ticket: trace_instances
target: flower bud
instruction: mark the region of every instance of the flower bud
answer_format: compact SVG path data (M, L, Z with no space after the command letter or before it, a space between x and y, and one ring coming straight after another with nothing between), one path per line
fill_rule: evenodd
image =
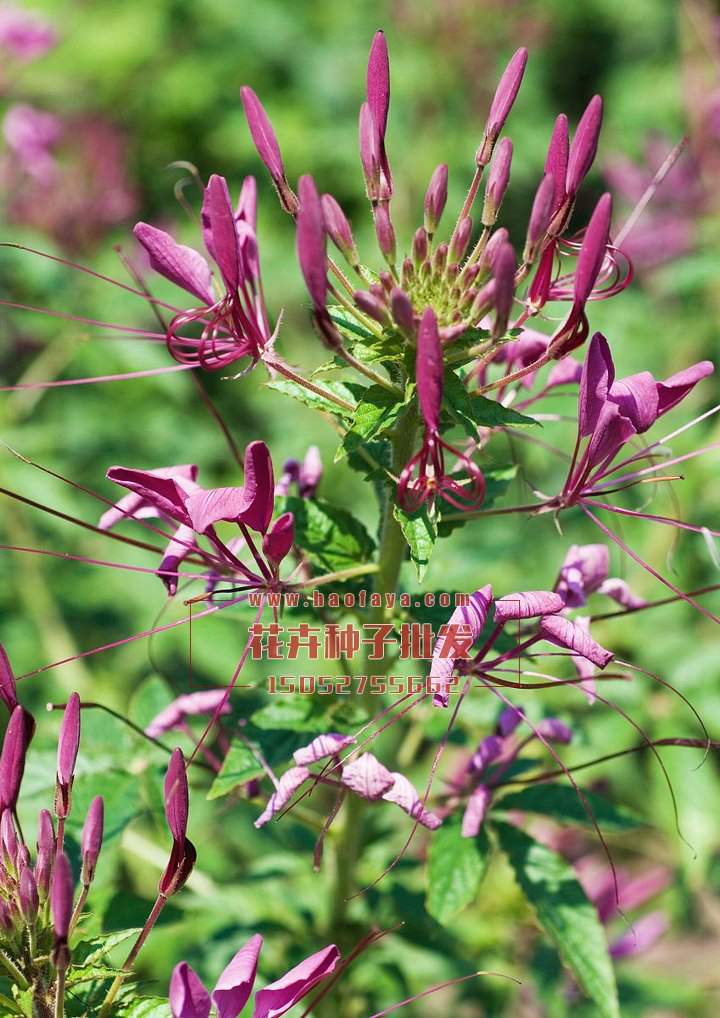
M395 234L390 215L388 202L382 202L373 208L373 213L377 240L381 252L388 263L394 264L396 259L396 243Z
M82 832L81 843L81 849L82 869L81 880L84 886L89 886L94 878L95 870L102 844L104 824L104 804L101 796L96 796L90 805Z
M492 335L495 340L501 338L506 332L514 298L516 261L514 251L510 243L504 243L498 252L493 267L493 275L495 283L495 292L494 299L496 315Z
M398 287L394 287L391 293L391 301L392 315L395 322L402 332L409 336L415 335L415 327L414 312L412 303L406 292Z
M472 232L472 219L469 217L464 217L460 222L452 237L449 253L449 259L451 263L457 263L461 262L466 253Z
M590 101L579 123L569 150L565 190L569 199L573 201L583 180L591 167L597 152L599 136L602 124L603 108L602 98L597 94Z
M189 803L188 788L184 757L181 750L176 748L172 754L164 784L164 795L166 819L173 838L173 844L168 864L159 884L159 892L167 898L181 889L192 872L196 859L196 852L193 844L186 836L189 811Z
M509 182L513 151L513 146L510 138L504 138L499 145L492 164L488 179L481 219L483 226L488 227L494 225Z
M441 276L444 272L446 266L448 254L448 245L445 243L441 243L434 251L432 259L432 265L433 271L436 276Z
M465 838L475 838L479 833L492 800L492 789L480 784L472 793L468 802L463 816L461 828L461 836Z
M329 194L323 194L321 201L325 229L328 235L352 267L356 268L359 264L359 259L349 221L335 198Z
M35 867L35 878L41 900L45 900L50 892L51 877L56 848L55 835L52 818L48 810L43 809L40 813L38 828L37 853Z
M523 257L523 261L528 265L532 264L537 254L539 244L545 237L550 221L555 190L555 183L552 175L546 174L541 181L535 195L530 215Z
M55 812L58 817L67 817L70 811L71 801L71 792L80 738L80 697L75 691L70 697L65 709L58 742L56 790L55 801Z
M296 245L298 258L303 276L315 310L325 307L327 295L327 272L326 235L322 205L313 178L309 175L303 175L299 182L300 205L297 213L296 228Z
M431 237L436 232L447 200L448 186L448 168L446 164L441 164L436 168L431 177L424 201L424 228Z
M406 290L410 288L415 278L415 269L412 260L408 257L406 257L403 262L401 272L401 286Z
M521 84L528 58L528 50L520 47L514 54L502 75L492 102L485 127L483 142L476 155L476 163L478 167L484 167L489 163L495 143L503 127L518 93Z
M563 205L566 197L565 188L569 150L568 120L564 114L560 114L555 122L545 161L544 170L545 174L554 177L554 187L551 212L553 217Z
M249 86L243 86L240 90L240 94L251 135L259 156L269 172L283 208L291 215L296 214L298 202L297 198L288 184L280 150L273 128L265 110L255 92Z
M387 307L379 298L369 291L354 291L353 298L355 303L359 309L384 326L389 324L389 315Z
M495 300L496 284L494 279L490 279L477 293L473 300L471 311L471 317L477 321L483 318L485 314L489 311L494 304Z
M428 235L424 228L420 227L416 232L413 239L412 250L412 258L415 268L419 269L422 264L426 262L428 251Z
M494 264L497 254L504 244L508 243L509 239L509 234L506 228L501 227L492 234L478 262L480 274L485 277L493 270Z
M320 452L317 446L313 445L308 448L303 461L298 470L298 485L300 497L307 498L314 496L323 474L323 466Z
M17 864L17 860L19 844L12 813L8 808L2 814L0 821L0 841L2 845L2 854L5 867L11 872L15 872Z
M4 647L0 642L0 698L6 705L11 713L17 705L16 683L10 662Z
M0 811L15 809L24 772L26 752L34 733L34 719L21 705L14 708L7 726L0 756Z
M263 553L269 562L275 566L279 565L289 552L294 542L294 516L290 511L280 516L273 524L263 539Z
M32 872L28 866L24 866L21 872L18 888L18 902L21 914L26 923L30 924L34 922L37 916L39 908L39 902L38 889Z

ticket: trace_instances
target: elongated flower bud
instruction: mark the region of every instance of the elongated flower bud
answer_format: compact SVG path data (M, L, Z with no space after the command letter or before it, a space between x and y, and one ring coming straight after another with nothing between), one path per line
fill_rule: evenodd
M502 129L516 98L521 84L528 58L528 50L520 47L515 53L509 62L498 84L489 112L484 132L483 142L476 155L476 163L478 167L484 167L489 163L495 143Z
M5 866L11 871L15 870L19 845L12 812L7 808L2 814L0 821L0 841L2 845L2 853Z
M581 184L593 163L597 152L599 136L602 124L603 106L602 98L597 94L590 101L580 120L569 151L566 181L566 191L569 198L573 200Z
M390 216L389 206L387 202L382 202L373 208L373 213L376 235L380 250L387 262L391 265L395 265L396 255L396 241L394 229Z
M28 866L24 866L21 872L18 889L18 902L23 919L28 923L33 923L37 916L39 908L39 899L38 890L35 879L31 870Z
M297 210L297 198L288 183L278 142L270 121L265 110L253 89L244 85L240 90L240 94L251 135L259 156L269 172L283 207L289 213L294 215Z
M395 286L391 292L391 301L392 315L395 322L404 334L410 336L414 335L415 329L414 312L412 303L406 292L402 289Z
M0 698L6 705L11 713L17 705L17 700L16 685L14 675L8 656L2 643L0 643Z
M65 817L70 813L71 797L71 791L80 738L80 699L78 693L73 693L70 697L66 706L58 742L56 791L55 802L55 812L57 817Z
M380 30L375 33L370 51L367 70L367 105L374 124L376 157L378 163L380 182L379 199L389 199L392 194L392 178L385 148L385 141L390 99L390 83L389 58L385 34Z
M424 228L431 237L436 232L447 201L448 185L448 165L440 164L432 174L424 201Z
M274 565L279 565L289 552L294 542L294 517L290 511L280 516L273 524L263 539L263 553L269 562Z
M413 239L412 250L412 257L415 268L419 269L426 260L428 252L428 236L426 230L421 226L416 232Z
M307 174L300 178L299 185L300 206L298 210L296 240L298 258L304 279L315 309L325 308L327 293L326 236L322 206L313 178Z
M351 229L350 224L342 209L334 197L329 194L324 194L321 200L324 224L327 234L352 267L358 267L359 259Z
M70 958L67 942L73 907L73 894L74 884L71 866L67 855L63 852L59 852L56 857L53 870L50 900L52 918L55 940L52 956L53 963L57 969L67 968Z
M81 843L82 872L81 879L84 886L89 886L93 879L102 844L104 825L104 804L102 796L97 796L93 800L89 808L82 832Z
M454 264L461 262L466 252L472 233L472 219L469 217L463 217L453 235L448 255L449 263Z
M315 494L323 474L323 466L320 451L317 446L313 445L308 448L298 473L298 485L300 497L309 498Z
M552 216L563 206L565 199L565 189L569 149L569 143L568 120L565 114L561 114L556 118L548 149L544 169L546 175L551 175L554 179L554 189L552 203Z
M19 704L13 710L5 733L2 750L0 754L0 811L8 810L14 811L17 801L24 771L26 753L34 732L34 722L32 716Z
M368 291L355 291L353 295L354 302L363 312L371 317L382 325L390 324L389 314L387 306L374 294Z
M529 265L534 261L538 251L538 246L545 236L551 219L555 190L555 181L553 176L548 173L542 179L535 195L529 219L526 242L522 260Z
M443 387L443 365L442 348L439 336L436 316L433 308L426 308L422 316L418 332L416 366L416 374L418 398L422 415L426 428L432 432L438 432L440 424L440 415Z
M56 847L55 834L51 814L46 809L40 811L38 830L37 851L35 869L35 878L41 900L45 901L50 891L51 877Z
M495 308L496 312L492 335L495 340L502 337L506 331L513 302L515 286L515 276L516 262L514 250L509 243L505 243L499 250L493 266L493 275L495 283Z
M501 227L492 234L478 262L480 269L480 275L484 277L493 270L494 264L498 253L504 244L508 243L509 239L509 234L506 228Z
M492 164L486 188L481 220L484 227L489 227L494 225L509 182L513 150L513 146L510 138L504 138L499 145Z
M173 844L169 861L159 883L160 894L168 897L180 890L192 872L196 859L196 852L193 844L186 836L189 811L189 799L184 757L181 750L177 748L172 753L164 784L164 796L166 819L173 838Z
M591 294L606 255L612 211L612 196L606 192L599 200L592 215L584 236L576 268L574 282L574 298L577 303L585 303Z

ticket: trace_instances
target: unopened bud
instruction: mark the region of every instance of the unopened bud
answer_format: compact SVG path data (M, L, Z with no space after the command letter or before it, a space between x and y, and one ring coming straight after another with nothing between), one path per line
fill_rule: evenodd
M517 50L511 59L501 77L494 96L488 116L485 128L483 142L476 155L476 163L478 167L484 167L489 163L495 143L503 127L518 93L522 80L528 57L528 49L522 48Z
M55 812L57 817L67 817L70 811L71 801L71 792L74 776L74 771L79 747L80 735L80 699L78 693L73 693L69 699L65 709L58 742L56 791L55 800Z
M354 291L353 298L356 305L366 314L383 325L389 324L389 315L387 307L379 298L369 291Z
M401 330L407 335L413 335L415 331L415 326L413 305L405 291L396 286L391 293L391 299L392 315L395 322Z
M387 262L391 264L395 264L396 254L396 243L395 234L390 215L388 202L384 201L374 207L373 212L376 235L380 250Z
M30 924L34 922L37 916L39 908L39 901L38 890L35 879L32 872L28 866L24 866L20 875L18 890L18 902L21 914L26 923Z
M449 258L450 262L455 263L461 262L467 250L470 240L472 232L472 219L469 217L464 217L460 222L452 237L449 254Z
M433 173L425 196L424 207L424 228L431 237L436 232L447 200L448 186L448 168L446 164L440 164Z
M324 223L328 235L352 267L356 268L359 263L359 259L350 224L342 209L334 197L329 194L324 194L321 200Z
M428 252L428 236L423 226L416 231L413 239L412 250L412 258L415 268L419 270L421 266L426 261Z
M513 146L510 138L504 138L499 145L492 164L486 188L481 220L484 227L490 227L495 223L509 182L513 151Z
M82 872L81 879L84 886L89 886L94 877L97 862L102 846L104 823L104 806L102 796L97 796L93 800L89 808L82 833L81 844Z
M555 190L555 184L554 177L550 174L545 174L536 192L530 215L525 247L522 260L529 265L535 260L540 242L544 239L551 219Z

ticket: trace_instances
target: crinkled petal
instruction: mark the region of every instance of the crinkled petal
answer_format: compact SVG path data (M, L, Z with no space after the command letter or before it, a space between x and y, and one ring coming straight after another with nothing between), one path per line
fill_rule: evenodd
M342 769L341 781L347 787L368 800L378 800L393 786L395 779L393 775L373 754L368 752L363 754Z
M250 997L256 977L259 954L263 943L263 937L256 933L235 955L220 976L212 994L212 1001L216 1008L218 1018L237 1018Z
M572 730L564 723L556 718L549 717L541 720L536 726L536 731L539 736L548 741L564 744L568 744L572 741L573 735Z
M323 758L337 755L356 741L354 737L331 732L319 735L306 746L300 748L292 754L297 765L309 765Z
M554 614L562 610L564 606L564 601L558 594L547 591L528 591L509 594L495 600L495 623L499 624L513 620L519 620Z
M461 836L467 838L476 837L479 833L492 800L492 790L484 785L480 785L472 792L465 809L462 820L461 831Z
M409 780L401 772L391 772L394 782L391 788L381 796L384 800L397 805L420 824L431 830L437 829L443 821L430 811L426 810L415 788Z
M135 237L147 252L152 268L167 279L198 298L203 304L212 305L215 300L212 287L212 275L209 265L200 253L187 246L179 244L166 232L140 221L133 229Z
M470 596L468 605L456 607L447 624L450 628L464 625L470 627L472 642L476 641L484 627L489 607L492 601L492 587L488 585L476 591ZM444 654L445 636L438 638L433 649L433 657L429 678L434 692L433 705L440 707L447 707L449 700L449 686L455 666L455 659Z
M614 656L612 652L604 648L580 627L570 620L560 615L552 615L542 619L540 623L540 630L545 639L558 646L564 647L589 660L599 668L603 670Z
M489 735L482 739L476 750L471 757L468 769L481 772L502 754L504 749L504 740L501 736L495 735Z
M588 596L599 588L602 583L607 579L609 567L609 552L606 545L598 543L583 545L572 545L569 550L561 567L558 581L556 585L556 591L568 607L580 607L585 604Z
M604 581L598 589L598 593L608 596L622 606L628 608L637 608L642 607L647 603L646 600L633 593L629 585L624 579L613 577Z
M274 815L285 807L299 787L310 777L310 772L307 767L297 766L291 768L283 774L278 783L278 787L271 797L265 810L258 819L254 822L254 826L259 829L267 823Z
M253 1018L278 1018L289 1010L320 981L333 972L340 958L340 953L336 945L330 945L307 958L289 971L280 979L262 989L256 994Z
M154 718L145 728L145 734L155 738L177 727L185 717L192 716L213 714L219 710L219 715L227 715L232 711L228 699L227 689L223 687L218 689L204 690L178 697Z

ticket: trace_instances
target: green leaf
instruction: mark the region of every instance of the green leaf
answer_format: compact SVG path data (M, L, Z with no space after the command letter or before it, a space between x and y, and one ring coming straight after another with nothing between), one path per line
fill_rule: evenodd
M437 522L429 515L426 505L413 513L407 513L398 506L394 506L393 511L394 517L400 525L403 534L410 549L410 556L415 566L418 580L422 580L428 566L430 557L437 538Z
M496 801L496 808L534 813L551 817L561 823L593 825L576 791L569 786L556 784L532 785L520 791L511 793ZM613 831L624 831L634 829L643 824L643 820L639 816L624 808L618 808L600 796L584 790L583 793L601 829Z
M531 418L503 405L497 401L469 393L460 377L453 370L446 370L444 381L444 404L457 423L463 426L469 436L476 437L478 427L492 428L499 427L528 427L535 426L539 423Z
M313 565L323 572L332 572L361 564L369 560L374 550L375 544L362 523L345 510L318 499L311 500L289 497L284 500L282 511L290 511L294 514L296 544L305 552Z
M340 329L343 333L349 333L351 337L360 337L375 343L377 337L363 326L351 315L347 309L340 305L329 305L327 309L331 319Z
M108 934L100 935L89 940L82 941L73 948L73 965L78 964L83 966L94 965L106 962L112 950L132 938L136 938L141 931L140 927L112 932Z
M486 834L482 831L478 838L462 838L460 822L445 824L433 834L428 855L426 908L430 915L444 925L475 899L489 859L489 845Z
M342 407L331 399L314 392L289 379L276 379L266 384L266 388L291 396L312 409L323 411L338 416L349 418L353 415L355 402L351 391L340 380L325 380L321 387L353 405L353 409Z
M367 388L361 400L357 406L351 427L344 437L340 451L351 452L370 440L381 436L394 426L404 404L382 386L374 384Z
M321 732L326 724L327 706L309 696L288 694L275 697L272 702L256 711L251 717L252 724L260 729L273 731L278 729L299 732Z
M228 794L237 787L261 775L263 770L249 747L238 741L234 741L224 759L222 767L215 779L207 795L207 799L215 799Z
M498 823L496 827L501 846L507 855L519 885L535 911L540 924L558 949L564 963L572 972L579 985L594 1002L599 1018L620 1018L617 989L604 931L595 908L587 898L571 867L561 856L514 827Z

